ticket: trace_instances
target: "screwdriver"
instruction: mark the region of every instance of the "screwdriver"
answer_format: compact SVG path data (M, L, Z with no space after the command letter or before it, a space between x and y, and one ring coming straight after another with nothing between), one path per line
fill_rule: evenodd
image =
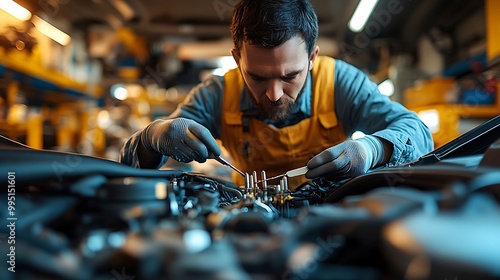
M245 177L245 173L244 173L230 163L226 160L224 159L220 156L215 156L214 159L218 161L220 163L224 165L228 166L240 174L244 177Z
M266 181L283 177L285 176L289 178L294 177L301 176L299 175L304 175L308 170L307 166L303 166L305 167L302 167L294 169L288 171L284 174L279 175L268 178L267 178L264 180L259 181L259 183L263 181Z

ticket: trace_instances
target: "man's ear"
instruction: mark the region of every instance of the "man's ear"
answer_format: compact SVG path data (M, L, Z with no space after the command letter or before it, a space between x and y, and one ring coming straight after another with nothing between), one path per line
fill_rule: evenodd
M239 68L239 63L240 57L236 49L232 48L234 49L231 49L231 53L235 61Z
M314 62L319 53L319 46L315 46L315 47L312 52L309 58L309 69L310 71L313 67Z

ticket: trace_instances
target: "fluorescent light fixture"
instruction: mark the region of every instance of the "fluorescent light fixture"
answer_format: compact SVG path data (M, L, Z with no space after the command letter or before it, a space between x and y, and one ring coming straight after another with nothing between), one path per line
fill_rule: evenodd
M0 9L2 9L13 16L22 21L28 20L30 19L32 14L26 9L12 0L1 0L0 3Z
M38 31L47 36L53 40L64 46L68 44L71 40L71 37L65 33L61 31L52 25L35 15L33 15L32 20L33 24L35 25L38 30Z
M378 85L378 88L381 94L389 97L393 95L394 93L394 86L391 80L387 79Z
M122 0L113 0L112 2L114 6L126 20L129 20L133 18L135 14L133 9L125 2Z
M378 2L378 0L361 0L355 10L348 24L349 29L354 32L358 32L362 30L375 7Z

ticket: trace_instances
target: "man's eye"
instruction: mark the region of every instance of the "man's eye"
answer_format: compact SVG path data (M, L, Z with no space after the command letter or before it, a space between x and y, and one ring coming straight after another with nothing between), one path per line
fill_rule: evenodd
M252 80L256 81L260 81L264 80L264 78L251 76Z
M294 75L292 76L288 76L281 78L286 81L290 81L296 78L297 76L298 75Z

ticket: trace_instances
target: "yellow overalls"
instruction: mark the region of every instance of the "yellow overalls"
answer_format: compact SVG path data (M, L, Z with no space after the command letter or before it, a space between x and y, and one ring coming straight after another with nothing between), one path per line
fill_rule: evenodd
M239 109L241 95L243 87L243 80L238 68L231 70L224 75L225 83L222 118L221 137L222 144L229 152L236 166L241 170L250 174L255 170L260 178L260 171L265 170L268 177L278 175L292 169L304 166L312 157L325 149L341 142L346 139L342 124L338 122L334 107L334 76L335 62L333 58L327 57L317 57L312 72L312 108L311 117L303 120L296 124L278 129L254 118L244 116ZM308 180L303 176L289 179L289 189L294 189ZM240 174L233 172L233 180L237 185L244 186L244 179ZM268 182L272 184L278 184L278 180Z

